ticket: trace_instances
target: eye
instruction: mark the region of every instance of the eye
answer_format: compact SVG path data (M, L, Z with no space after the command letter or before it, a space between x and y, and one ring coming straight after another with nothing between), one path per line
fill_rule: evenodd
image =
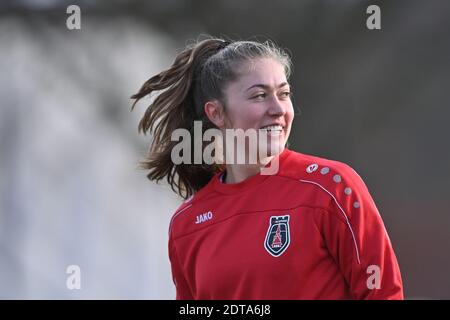
M281 94L284 95L286 97L291 97L292 96L292 92L288 91L284 92Z
M260 93L262 94L259 94L253 97L253 99L261 97L263 98L267 96L266 95L265 93Z

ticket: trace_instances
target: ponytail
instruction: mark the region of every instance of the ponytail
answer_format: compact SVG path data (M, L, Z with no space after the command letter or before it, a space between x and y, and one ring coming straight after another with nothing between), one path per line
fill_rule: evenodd
M178 141L171 141L171 134L175 129L183 128L193 132L193 125L195 120L206 120L197 114L200 114L199 110L195 108L193 93L193 83L200 70L201 66L209 56L213 55L220 48L224 41L211 39L202 41L196 45L187 48L178 55L170 68L154 76L145 82L137 93L130 97L135 100L131 108L132 111L139 100L155 91L164 90L147 109L138 126L138 131L143 133L152 132L153 140L147 158L141 161L141 167L149 170L147 177L157 182L166 177L169 184L174 191L184 198L188 197L205 185L220 168L213 165L204 165L184 164L174 165L171 159L171 151Z

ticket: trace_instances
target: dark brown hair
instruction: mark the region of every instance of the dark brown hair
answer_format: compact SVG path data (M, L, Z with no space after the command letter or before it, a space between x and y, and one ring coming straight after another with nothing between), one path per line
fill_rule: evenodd
M139 100L155 91L163 91L148 107L139 123L138 130L144 133L150 132L153 137L148 156L141 163L141 167L149 170L147 177L157 182L166 177L169 184L173 190L183 198L187 198L207 184L215 173L223 169L220 164L193 164L193 153L191 164L184 164L175 165L171 160L171 151L178 141L171 141L171 134L176 129L182 128L187 129L193 137L194 121L198 120L202 121L202 131L215 127L206 116L203 108L207 101L218 100L225 106L224 88L239 77L238 69L246 62L261 58L272 58L280 62L284 67L287 80L291 73L291 58L286 52L271 41L260 42L256 41L232 41L211 37L207 38L187 46L182 52L177 55L171 67L152 77L143 84L138 93L130 97L135 100L131 108L132 111Z

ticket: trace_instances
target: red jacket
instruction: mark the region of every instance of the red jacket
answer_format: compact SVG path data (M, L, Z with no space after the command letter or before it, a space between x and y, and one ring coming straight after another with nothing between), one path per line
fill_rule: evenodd
M177 291L177 299L404 299L400 270L390 241L381 218L365 184L353 169L342 163L302 154L285 149L279 157L279 169L276 175L255 175L238 184L225 184L220 181L220 173L216 174L207 185L190 199L184 202L173 216L169 231L169 253L174 281Z

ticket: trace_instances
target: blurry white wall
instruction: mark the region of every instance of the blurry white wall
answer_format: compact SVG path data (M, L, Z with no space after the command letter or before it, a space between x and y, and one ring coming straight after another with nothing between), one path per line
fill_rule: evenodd
M0 298L123 299L173 299L175 294L167 252L167 234L170 217L181 201L166 185L157 185L147 180L144 171L137 169L137 162L145 155L150 137L137 136L137 124L149 100L139 104L136 111L130 113L131 96L146 79L170 65L176 52L169 36L155 32L128 19L82 19L82 30L68 31L63 15L59 22L51 23L39 19L14 17L0 19ZM66 287L67 265L79 265L81 269L81 290L70 290Z

